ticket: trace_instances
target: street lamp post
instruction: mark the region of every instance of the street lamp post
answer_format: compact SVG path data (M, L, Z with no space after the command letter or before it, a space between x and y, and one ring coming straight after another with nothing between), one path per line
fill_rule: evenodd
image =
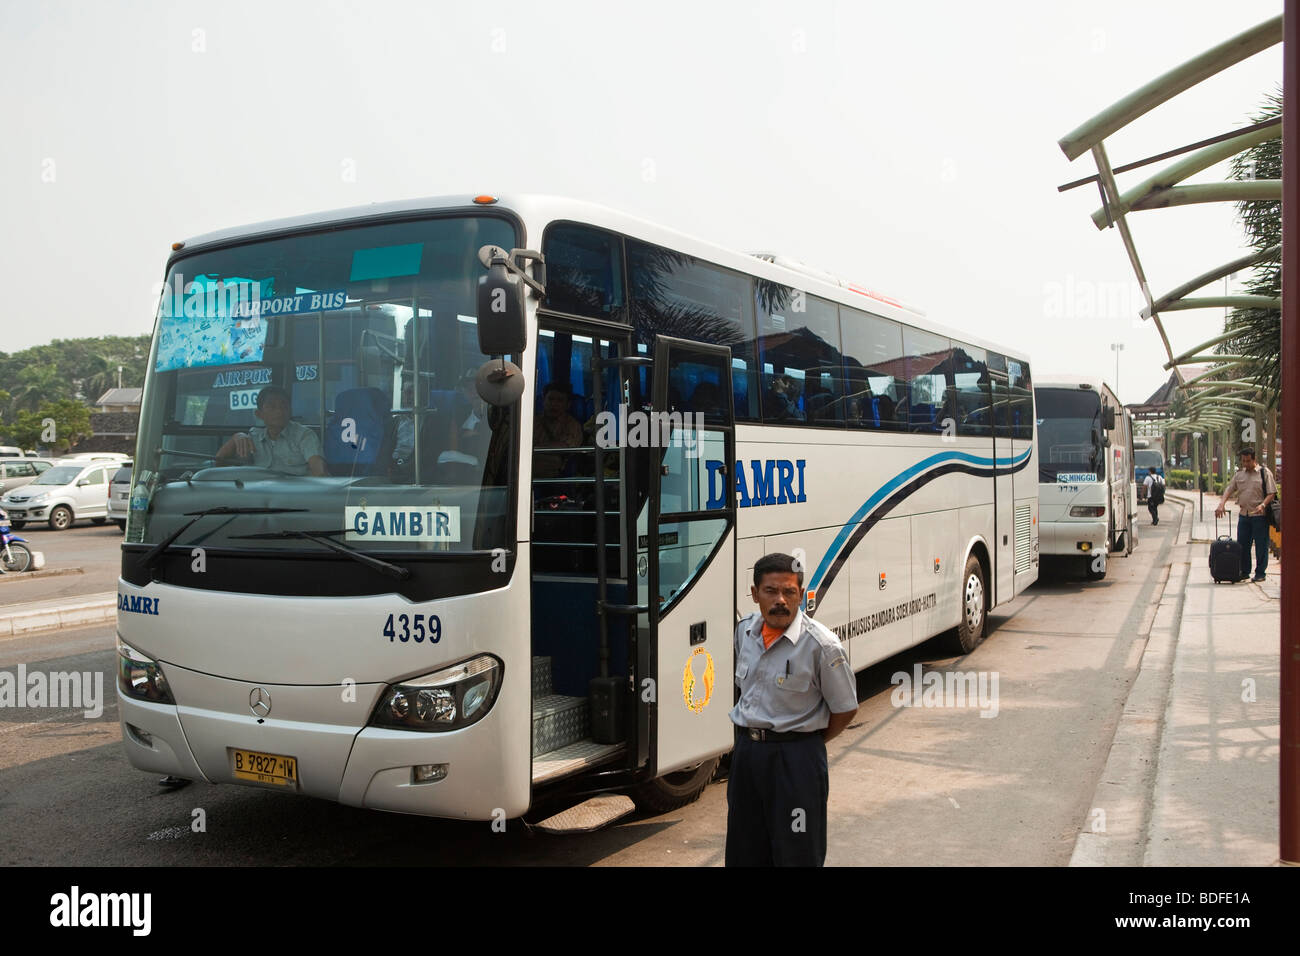
M1116 366L1115 391L1117 398L1120 388L1120 353L1124 348L1124 344L1119 342L1110 343L1110 349L1116 353Z

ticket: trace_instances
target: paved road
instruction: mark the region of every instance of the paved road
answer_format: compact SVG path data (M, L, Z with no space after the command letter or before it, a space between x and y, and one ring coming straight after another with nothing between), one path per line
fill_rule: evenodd
M1065 865L1085 817L1167 573L1165 555L1177 527L1173 508L1158 528L1143 525L1140 547L1131 558L1114 560L1105 582L1084 583L1073 569L1045 569L1041 582L991 618L991 634L974 653L958 660L929 643L870 668L857 676L861 708L853 726L831 744L830 865L939 864ZM635 818L594 835L560 838L528 834L514 821L502 835L483 823L464 824L386 814L259 790L196 784L170 793L155 786L156 776L130 769L121 751L114 693L113 628L92 627L0 642L0 669L85 670L101 673L107 702L99 719L87 719L77 712L0 709L0 864L125 865L423 864L518 865L721 865L727 808L724 782L711 784L699 802L674 814ZM894 707L890 678L919 664L927 670L998 673L998 716L983 719L978 708ZM190 829L196 808L204 812L206 833Z
M120 550L123 534L113 523L100 526L82 523L62 532L51 531L46 524L29 523L19 534L26 539L32 550L44 552L47 569L81 568L82 573L56 576L0 575L0 606L115 590L120 570Z

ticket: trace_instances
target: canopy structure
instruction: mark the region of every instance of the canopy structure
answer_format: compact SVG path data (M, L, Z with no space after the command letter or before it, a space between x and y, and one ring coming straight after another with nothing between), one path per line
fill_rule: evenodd
M1194 297L1190 294L1252 265L1281 258L1281 245L1234 259L1183 282L1159 297L1153 296L1126 217L1135 212L1194 203L1282 199L1282 180L1255 180L1183 185L1184 180L1253 146L1282 136L1281 118L1234 130L1117 167L1111 167L1104 140L1166 101L1243 60L1283 40L1282 14L1222 43L1158 77L1091 118L1059 141L1060 148L1071 161L1091 151L1098 174L1060 186L1061 191L1096 182L1102 203L1091 217L1097 229L1117 228L1146 302L1139 316L1154 323L1179 386L1191 385L1184 376L1184 366L1209 362L1221 366L1202 377L1210 379L1238 364L1240 356L1202 354L1235 336L1229 332L1175 354L1162 313L1205 308L1282 308L1280 299L1255 295L1219 295ZM1175 157L1181 157L1128 190L1120 191L1115 175Z

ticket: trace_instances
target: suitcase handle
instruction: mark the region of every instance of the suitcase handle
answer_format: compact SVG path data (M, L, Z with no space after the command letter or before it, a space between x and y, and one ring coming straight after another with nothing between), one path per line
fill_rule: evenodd
M1215 523L1215 527L1216 539L1221 540L1230 540L1232 539L1231 535L1219 535L1218 530L1218 519L1217 510L1216 508ZM1225 520L1231 521L1231 510L1225 507Z

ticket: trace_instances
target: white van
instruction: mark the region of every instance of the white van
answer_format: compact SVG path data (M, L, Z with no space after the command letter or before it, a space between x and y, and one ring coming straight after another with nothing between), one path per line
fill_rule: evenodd
M46 521L52 530L64 530L80 519L88 519L97 525L107 522L107 496L110 477L121 466L117 460L61 460L30 483L7 493L0 500L0 506L9 514L13 528L21 529L30 521Z

